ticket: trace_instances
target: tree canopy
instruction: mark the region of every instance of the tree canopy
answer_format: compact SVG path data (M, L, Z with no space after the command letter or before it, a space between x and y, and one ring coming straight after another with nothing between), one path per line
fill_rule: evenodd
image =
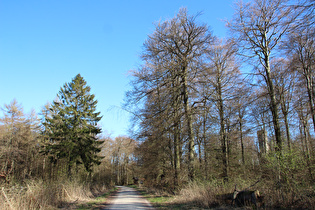
M98 141L97 135L101 133L101 128L99 128L97 123L101 120L100 112L96 111L97 100L95 100L95 95L90 93L90 88L82 76L79 73L71 82L63 85L58 94L57 98L49 108L49 115L46 116L44 124L45 128L44 131L48 138L47 144L45 146L45 150L50 156L52 161L56 161L60 159L66 159L68 166L68 175L71 176L71 169L74 164L84 164L85 168L90 173L94 164L100 164L101 157L98 155L102 141Z

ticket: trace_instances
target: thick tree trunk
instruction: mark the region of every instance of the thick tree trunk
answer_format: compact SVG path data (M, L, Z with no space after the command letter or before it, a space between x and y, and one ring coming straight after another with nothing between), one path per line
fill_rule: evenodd
M207 118L207 114L206 110L204 110L203 124L203 141L204 147L203 145L204 149L204 167L205 179L208 180L208 156L207 149L206 132L206 126ZM204 103L204 109L205 109L206 105L206 103Z
M284 97L285 97L282 93L280 96L281 108L284 118L285 127L286 131L287 140L288 150L291 151L291 144L290 133L288 119L288 109L286 105L286 102Z
M190 181L193 181L195 177L195 171L194 164L195 156L194 151L195 153L194 146L194 139L192 125L192 115L190 106L189 101L188 85L187 76L187 65L184 65L182 74L183 94L183 98L185 113L186 118L187 122L188 140L188 176Z
M305 74L304 77L305 75L307 86L307 90L309 101L310 110L313 123L313 126L315 132L315 117L314 104L314 100L312 88L312 84L311 79L307 74L308 71L306 70L304 70Z
M173 107L174 109L173 113L174 112L173 116L174 118L173 138L174 162L174 187L176 188L179 184L179 173L181 165L180 150L180 112L179 114L180 108L180 99L179 101L180 96L178 93L178 86L179 84L178 77L176 77L173 82L172 86L173 90L172 95L173 93L173 99L174 103Z
M275 135L276 142L276 146L275 148L278 153L279 157L281 156L282 148L282 144L280 126L279 120L278 105L276 99L276 97L273 83L272 79L271 74L269 59L269 56L266 52L265 54L264 64L266 76L266 81L268 88L270 99L270 108L272 113L273 123Z
M180 151L179 153L180 147L180 140L178 124L175 125L174 138L174 166L175 170L174 177L174 186L177 187L179 183L178 184L178 179L180 168Z
M218 87L217 85L218 100L220 123L220 136L222 155L222 161L223 167L222 176L224 180L224 181L228 181L228 159L227 142L225 129L224 116L224 109L222 97L221 83L219 77L218 80Z

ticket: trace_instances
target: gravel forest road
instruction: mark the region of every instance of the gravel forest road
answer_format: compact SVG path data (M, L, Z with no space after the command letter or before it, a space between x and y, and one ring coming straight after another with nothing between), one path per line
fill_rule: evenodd
M150 203L144 198L139 194L139 192L132 188L127 187L123 186L118 186L119 190L118 190L117 194L112 197L110 204L106 209L109 210L114 210L143 209L154 209Z

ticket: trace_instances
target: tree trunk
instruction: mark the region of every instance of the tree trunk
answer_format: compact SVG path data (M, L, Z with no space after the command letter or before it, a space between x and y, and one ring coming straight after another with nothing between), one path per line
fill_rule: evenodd
M312 86L312 82L310 76L305 73L309 71L305 70L304 69L305 74L304 72L305 75L304 75L306 79L307 90L309 101L310 110L313 123L313 126L315 132L315 119L314 102L312 87L310 86Z
M239 119L240 133L241 148L242 162L243 165L245 165L244 149L243 134L242 121L243 120Z
M174 179L174 186L177 187L179 183L178 182L178 178L180 167L180 154L179 150L180 147L179 142L180 140L178 124L175 125L174 138L174 166L175 170Z
M178 78L179 77L175 77L175 78L172 85L173 90L172 95L173 93L173 98L174 106L173 104L174 109L174 113L173 117L174 123L174 131L173 129L174 135L173 133L174 141L173 148L174 146L174 187L176 188L179 184L179 174L181 162L180 153L180 113L179 115L180 109L180 99L179 101L180 96L177 91L179 83Z
M282 144L280 127L278 109L278 104L277 104L275 92L273 82L271 77L271 73L269 60L269 56L267 52L265 54L264 65L266 76L266 81L268 88L270 99L270 107L272 114L274 130L275 133L276 145L275 149L278 153L278 158L282 157L281 156L282 148Z
M72 167L71 168L71 163L68 163L68 178L71 179L72 175L71 171Z
M309 173L311 180L313 180L313 176L311 166L311 162L309 146L308 144L309 140L308 129L307 123L308 124L304 117L303 116L302 122L304 137L304 142L306 154L306 160L308 168Z
M222 97L221 83L219 77L217 85L218 84L217 88L218 96L218 100L220 123L220 139L221 143L222 157L223 171L222 176L224 180L224 181L228 181L228 159L227 142L225 130L224 115L224 109Z
M290 133L289 129L288 116L287 112L285 112L284 115L285 126L286 130L287 142L288 146L288 150L291 151L291 144Z
M206 108L206 102L204 102L204 107L205 111L204 109L203 125L203 135L204 151L204 167L205 179L208 180L208 166L207 147L206 134L206 130L207 114L205 106Z
M192 115L190 106L189 101L188 89L187 72L187 65L184 65L182 74L183 94L183 98L185 113L186 118L187 122L188 138L188 176L190 181L193 181L195 177L195 173L194 162L195 156L194 151L195 153L194 146L194 141L192 125Z

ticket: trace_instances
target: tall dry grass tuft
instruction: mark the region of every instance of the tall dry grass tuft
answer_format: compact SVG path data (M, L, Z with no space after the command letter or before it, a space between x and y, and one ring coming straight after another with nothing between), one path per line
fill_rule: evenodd
M298 209L313 209L309 207L314 207L315 205L315 186L311 186L305 187L298 186L293 188L289 188L286 186L279 186L270 184L269 186L263 186L262 191L263 196L264 194L264 203L265 207L273 208Z
M15 210L49 209L56 209L60 207L64 207L66 208L73 204L77 202L86 202L92 199L94 193L98 192L98 190L102 190L101 188L97 189L91 187L88 184L84 185L74 181L73 182L53 183L45 183L42 181L29 181L22 186L18 185L7 187L2 187L0 191L0 209L7 210Z
M215 182L190 182L186 187L182 189L172 202L174 204L185 204L191 206L195 206L203 208L210 208L214 207L227 205L228 202L231 198L231 193L229 187L223 185Z

